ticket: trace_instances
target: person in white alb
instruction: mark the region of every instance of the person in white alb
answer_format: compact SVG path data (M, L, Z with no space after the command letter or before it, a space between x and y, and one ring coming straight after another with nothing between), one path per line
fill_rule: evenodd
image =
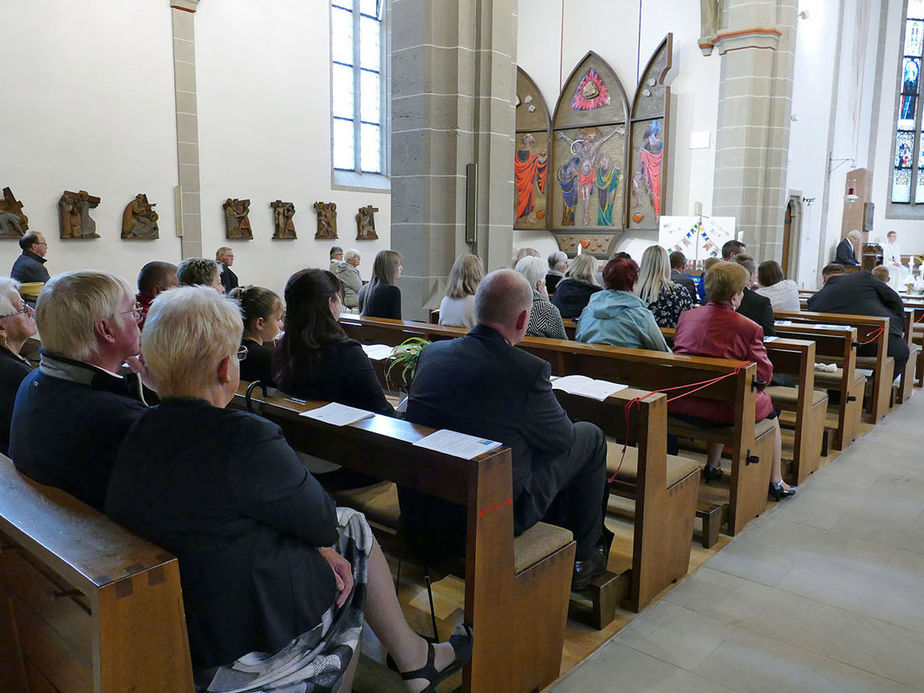
M883 264L889 269L889 284L895 291L903 291L908 288L904 285L910 277L910 271L901 263L901 251L896 241L897 235L895 231L889 231L887 234L887 242L882 244L883 250Z

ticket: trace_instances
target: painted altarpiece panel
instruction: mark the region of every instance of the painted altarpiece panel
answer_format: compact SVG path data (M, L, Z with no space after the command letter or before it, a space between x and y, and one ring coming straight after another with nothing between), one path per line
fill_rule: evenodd
M514 164L515 193L514 198L514 229L548 229L548 195L550 180L550 129L551 119L545 101L536 85L526 72L517 68L516 145Z

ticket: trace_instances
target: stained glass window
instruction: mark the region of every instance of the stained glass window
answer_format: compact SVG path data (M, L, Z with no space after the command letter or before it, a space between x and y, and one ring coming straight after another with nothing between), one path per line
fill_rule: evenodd
M921 122L921 71L924 58L924 0L907 0L906 4L897 89L897 109L894 133L893 167L890 202L897 204L924 204L924 129Z
M332 154L334 168L365 173L383 173L382 115L384 110L382 84L383 0L331 0L331 68Z

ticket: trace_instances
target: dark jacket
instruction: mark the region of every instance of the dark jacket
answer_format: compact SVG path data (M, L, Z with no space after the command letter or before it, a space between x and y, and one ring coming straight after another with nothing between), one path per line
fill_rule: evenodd
M261 344L249 339L243 339L241 345L248 348L247 357L240 363L240 379L246 381L259 380L271 386L275 386L273 375L273 359L275 352L275 344L272 342Z
M33 282L47 282L50 276L47 270L44 266L46 259L36 254L29 250L24 250L14 263L10 274L11 278L24 283Z
M398 286L382 283L378 283L370 289L367 288L361 296L360 307L363 316L380 318L401 319L401 295Z
M901 337L904 333L904 305L898 294L886 284L874 278L869 272L859 271L849 274L832 276L822 288L808 299L808 310L813 311L846 314L888 317L890 321L890 335Z
M5 348L0 348L0 452L8 455L12 414L18 389L24 378L32 372L32 366L24 359Z
M700 299L695 281L692 277L686 275L675 269L672 269L670 278L672 282L679 284L688 290L694 303L699 303Z
M849 239L845 238L837 245L834 262L842 265L846 267L858 267L860 263L858 261L851 243Z
M282 391L303 399L336 402L384 415L395 416L395 411L385 397L370 360L358 342L352 339L345 338L322 347L318 362L311 368L298 368L294 376L280 378L278 386Z
M249 413L217 408L200 399L167 400L147 411L125 437L113 470L105 505L108 516L178 557L190 647L194 668L224 665L251 651L276 652L298 635L313 628L334 602L336 591L332 570L315 547L331 546L337 539L337 520L333 501L301 464L276 425Z
M238 277L228 266L221 262L220 281L225 290L225 294L228 294L233 289L239 286Z
M554 294L557 286L563 278L563 274L556 272L550 272L546 274L545 283L547 293Z
M776 336L774 324L774 318L772 305L770 299L745 288L741 303L737 310L738 313L748 318L759 325L763 328L763 336Z
M513 499L515 504L534 468L552 463L572 446L575 436L573 425L559 404L551 389L549 363L508 344L504 337L492 328L478 325L463 337L431 344L422 351L409 395L406 419L418 424L460 432L500 441L512 449L513 477ZM465 537L464 513L456 506L400 489L402 520L409 529L423 528L415 538L428 551L438 539L442 549L451 550Z
M563 319L574 319L578 318L593 294L603 289L599 286L582 280L567 278L559 282L551 301L558 308Z
M138 375L118 377L93 366L59 356L43 354L41 365L24 379L16 398L11 425L10 456L19 470L38 482L58 487L98 510L102 510L110 473L119 445L130 427L146 410Z

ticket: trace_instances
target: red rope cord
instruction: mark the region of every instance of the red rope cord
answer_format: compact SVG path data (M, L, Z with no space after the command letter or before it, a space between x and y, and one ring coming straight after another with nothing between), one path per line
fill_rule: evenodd
M858 344L860 346L871 343L877 340L884 332L884 328L881 327L867 333L866 337L870 338L865 341L859 341Z

